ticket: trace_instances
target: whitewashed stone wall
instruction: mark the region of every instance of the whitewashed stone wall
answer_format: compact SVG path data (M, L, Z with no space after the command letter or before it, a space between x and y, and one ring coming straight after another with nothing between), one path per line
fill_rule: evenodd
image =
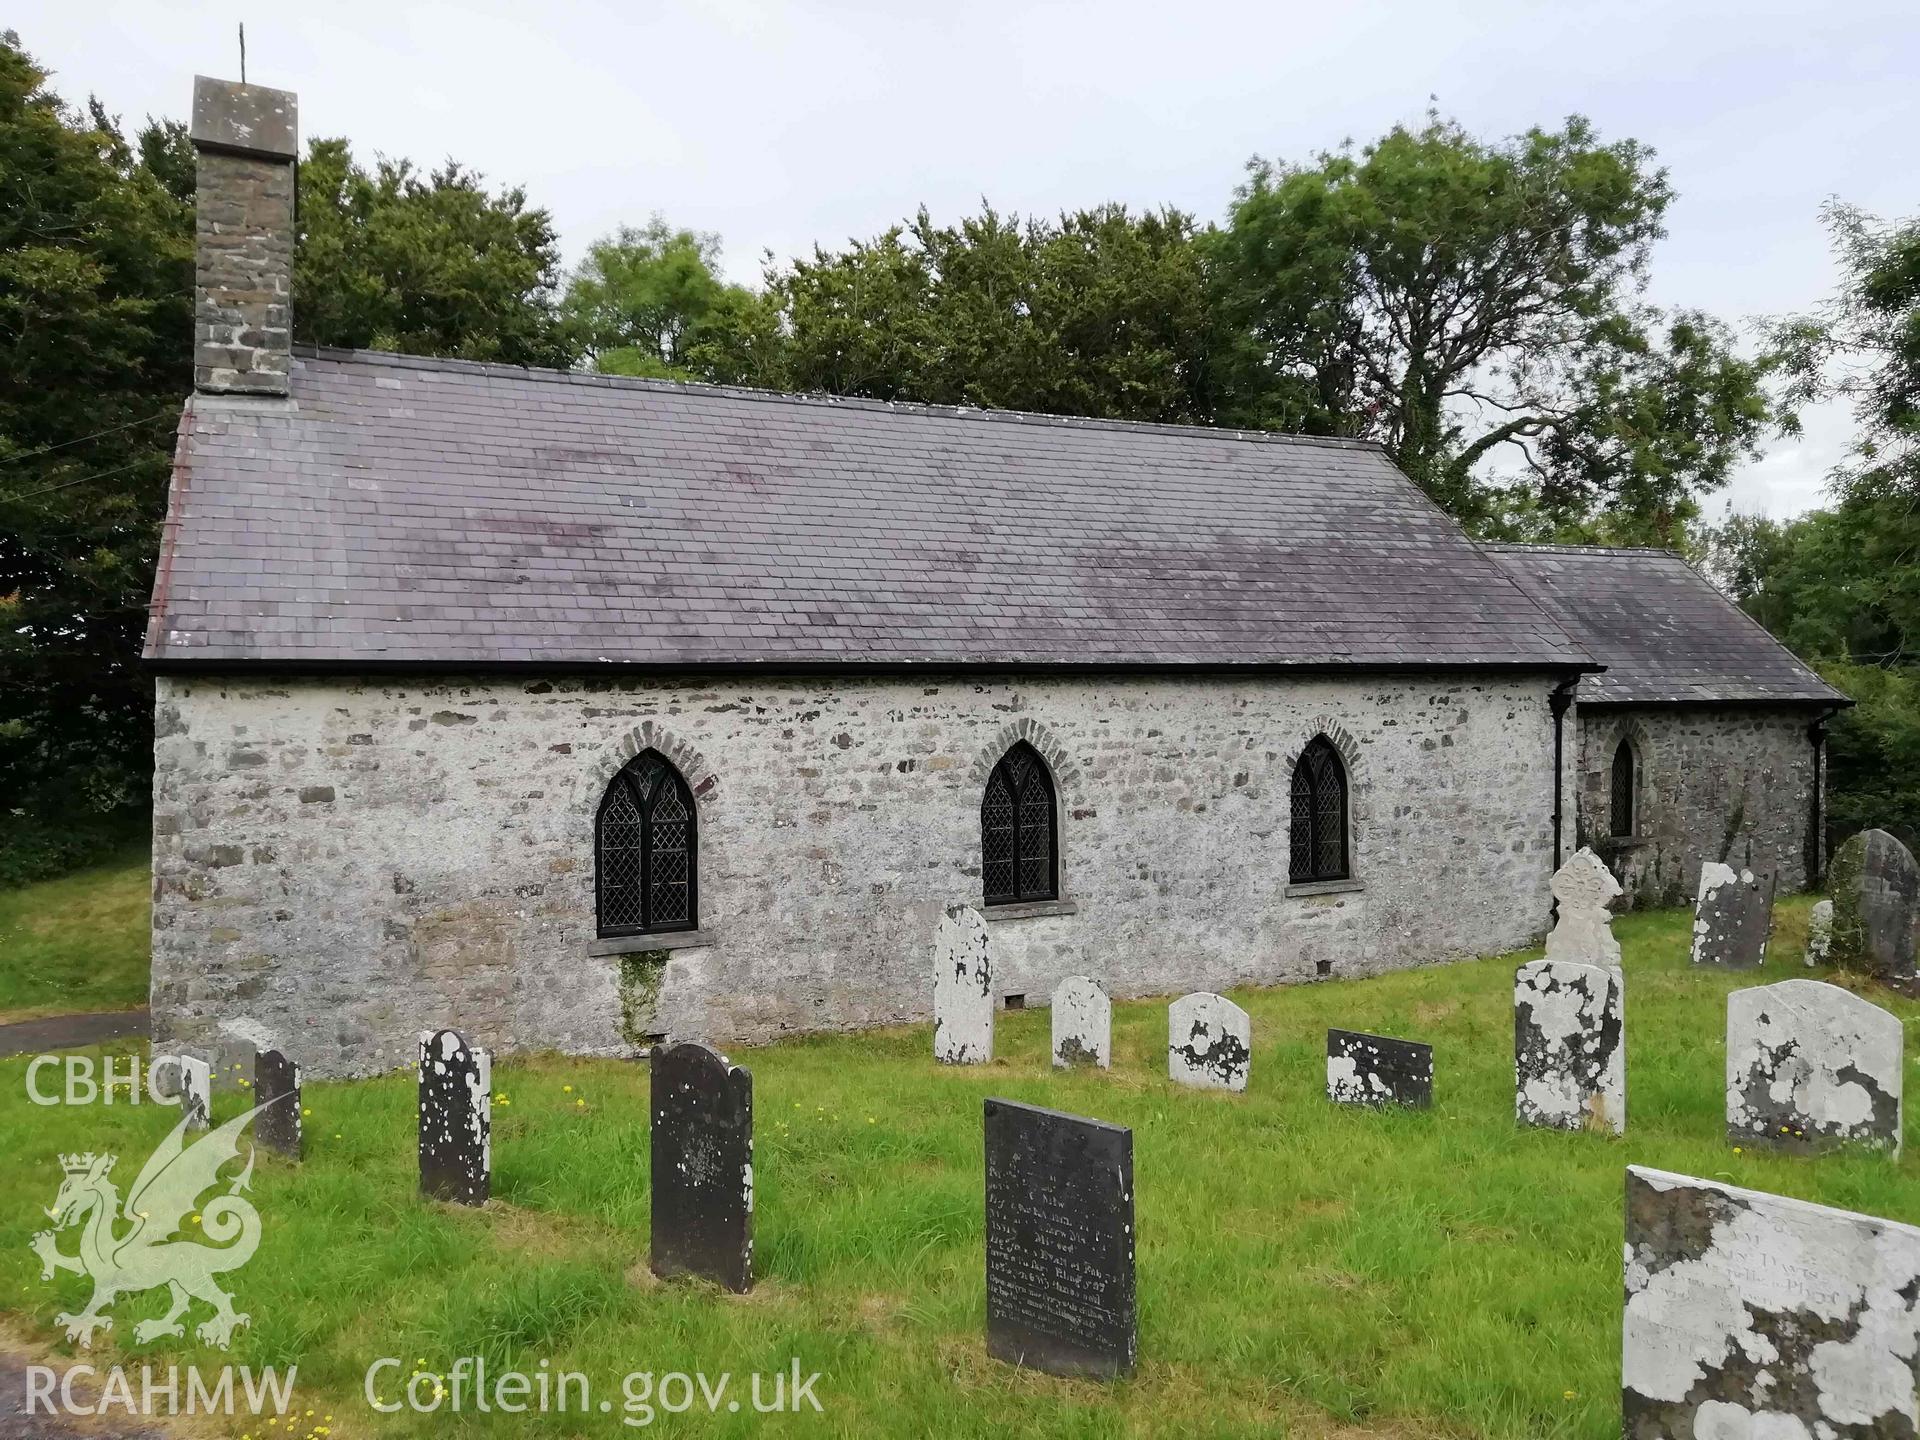
M1100 974L1119 997L1360 974L1531 945L1547 924L1553 733L1546 677L1316 679L1135 677L987 678L932 673L914 677L774 677L700 682L516 679L406 683L161 677L157 697L153 1006L160 1043L210 1053L277 1045L313 1075L361 1073L410 1061L419 1029L455 1026L486 1047L631 1055L650 1034L722 1044L927 1018L933 932L946 904L980 900L979 767L1025 729L1067 760L1059 784L1063 892L1075 911L993 921L997 990L1039 1000L1069 973ZM646 739L681 762L698 796L700 931L711 943L638 957L594 956L593 818L608 777ZM1350 758L1357 892L1288 895L1288 784L1293 756L1324 729Z
M1715 861L1777 877L1779 894L1806 888L1808 839L1815 772L1808 727L1816 712L1806 709L1682 706L1613 710L1576 707L1578 742L1578 842L1595 848L1622 876L1629 906L1691 902L1702 864ZM1635 837L1626 845L1610 835L1610 777L1614 755L1622 736L1633 738L1639 763Z

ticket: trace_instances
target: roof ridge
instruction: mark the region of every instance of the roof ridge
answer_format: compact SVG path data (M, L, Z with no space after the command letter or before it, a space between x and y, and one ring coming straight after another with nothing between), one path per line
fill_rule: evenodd
M1649 555L1676 558L1688 564L1684 552L1665 547L1633 546L1614 546L1543 542L1539 543L1482 541L1477 543L1481 549L1492 552L1509 553L1557 553L1568 554Z
M836 395L825 392L801 393L699 382L611 375L442 357L419 356L373 350L300 344L293 347L295 357L392 365L405 369L446 370L559 384L838 409L854 409L878 413L913 414L940 418L1180 436L1343 449L1386 455L1386 447L1381 441L1196 424L1133 421L977 406L952 406Z

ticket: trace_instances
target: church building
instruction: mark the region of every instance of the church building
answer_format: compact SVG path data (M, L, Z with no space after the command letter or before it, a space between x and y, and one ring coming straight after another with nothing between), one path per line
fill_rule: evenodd
M366 1073L406 1062L420 1030L453 1025L488 1047L625 1055L661 1036L731 1043L926 1019L934 929L948 904L977 905L989 922L1003 1004L1042 1003L1065 974L1092 973L1122 996L1362 975L1528 946L1548 925L1551 871L1599 826L1616 735L1632 758L1620 861L1662 895L1710 850L1805 883L1820 785L1816 716L1840 702L1753 626L1721 670L1700 660L1739 627L1695 574L1669 555L1477 547L1371 443L784 395L290 345L294 97L201 79L193 107L199 178L196 388L182 420L146 654L156 681L152 1012L157 1046L211 1057L274 1044L319 1076ZM1744 790L1690 783L1702 763L1745 777Z

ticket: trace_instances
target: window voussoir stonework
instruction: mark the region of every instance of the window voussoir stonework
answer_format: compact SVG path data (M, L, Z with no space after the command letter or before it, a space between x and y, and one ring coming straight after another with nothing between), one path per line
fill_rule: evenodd
M622 737L617 749L618 763L613 767L616 771L636 756L649 749L655 750L670 761L685 780L697 804L708 804L717 788L719 778L708 766L701 753L652 720L648 720Z
M1078 773L1062 744L1043 723L1024 717L1003 727L991 744L978 754L970 773L975 793L985 787L997 765L1016 744L1024 742L1033 748L1046 763L1057 795L1064 796L1068 788L1077 782Z

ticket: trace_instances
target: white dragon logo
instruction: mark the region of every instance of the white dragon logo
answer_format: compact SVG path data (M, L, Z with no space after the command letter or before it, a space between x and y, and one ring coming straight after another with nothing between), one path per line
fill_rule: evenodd
M215 1283L215 1275L241 1267L256 1251L261 1223L253 1204L238 1193L248 1188L253 1167L252 1147L248 1145L244 1169L228 1181L228 1191L199 1208L194 1230L215 1244L172 1238L188 1227L200 1195L220 1182L219 1170L240 1156L240 1136L264 1104L239 1115L188 1147L183 1137L193 1116L185 1115L142 1167L123 1205L109 1176L118 1156L89 1153L59 1156L65 1176L53 1207L45 1210L55 1227L35 1234L29 1246L42 1260L42 1280L52 1279L58 1269L88 1275L95 1282L92 1297L82 1312L56 1315L69 1340L90 1349L94 1330L112 1330L112 1317L100 1313L120 1296L168 1286L172 1303L165 1317L138 1322L133 1331L138 1342L185 1333L180 1318L195 1297L213 1306L215 1314L195 1328L202 1341L227 1349L234 1329L251 1318L233 1309L232 1297ZM59 1252L55 1232L84 1223L76 1255Z

